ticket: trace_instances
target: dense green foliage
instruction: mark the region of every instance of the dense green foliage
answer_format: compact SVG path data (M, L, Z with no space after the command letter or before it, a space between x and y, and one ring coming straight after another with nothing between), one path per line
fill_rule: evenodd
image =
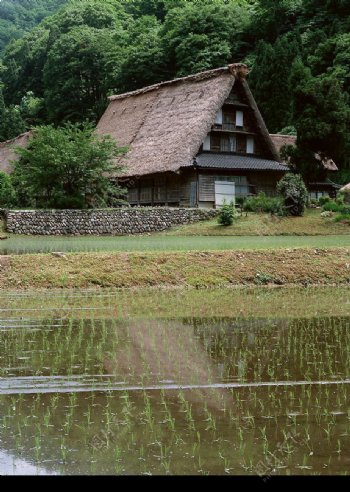
M26 32L31 30L47 16L53 13L59 8L67 3L67 0L2 0L0 3L0 52L4 49L9 42L14 39L19 38Z
M13 105L7 106L5 104L1 88L0 89L0 141L4 141L9 140L24 132L26 128L26 124L22 116L19 108Z
M256 196L249 197L243 202L243 207L244 211L250 212L263 213L269 213L277 215L283 215L284 213L283 200L279 197L268 197L265 193L261 192Z
M16 202L16 195L15 190L12 184L12 181L9 175L1 171L0 172L0 208L5 208L14 206Z
M277 183L277 190L279 194L283 197L285 210L288 215L295 216L302 216L305 210L306 205L308 200L308 192L304 182L301 176L297 174L288 173Z
M0 47L6 45L0 66L0 74L6 106L9 112L5 124L12 128L2 130L2 135L13 135L14 119L21 117L27 128L38 123L61 123L67 121L97 120L105 108L107 95L134 89L153 83L234 62L245 61L251 69L250 84L270 132L298 133L298 149L286 149L295 170L305 178L315 180L323 178L323 168L315 158L317 153L333 159L341 169L338 179L342 182L350 180L350 4L347 0L103 0L40 0L14 1L3 0L0 4L0 22L3 26ZM38 22L51 12L56 12L35 26Z
M67 208L89 208L108 205L113 203L113 198L119 195L121 191L117 186L112 185L105 173L117 170L112 159L125 150L118 147L111 137L98 137L93 134L93 126L86 123L81 126L77 124L67 124L58 129L51 126L42 126L36 129L27 149L19 148L20 159L16 163L12 179L16 187L20 206L31 205L38 207Z

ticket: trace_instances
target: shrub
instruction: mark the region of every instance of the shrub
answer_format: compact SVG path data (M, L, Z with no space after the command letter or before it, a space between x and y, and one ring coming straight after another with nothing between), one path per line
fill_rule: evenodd
M235 219L237 218L238 214L235 208L235 206L233 202L229 202L231 203L224 203L220 210L218 218L218 223L224 226L228 226L232 225Z
M266 213L270 213L278 215L284 215L283 204L281 198L277 197L267 197L265 193L261 192L256 196L252 197L248 197L244 202L243 207L244 210L249 212Z
M344 205L345 203L345 196L342 194L340 194L336 197L335 202L339 205Z
M10 176L1 171L0 172L0 208L6 208L14 206L16 201L16 195L15 190L12 184L12 181Z
M331 201L331 198L328 196L321 196L318 200L319 205L323 207L325 204Z
M339 205L333 200L328 200L327 202L323 204L323 209L324 211L333 212L338 212L339 210Z
M304 182L301 176L293 173L288 173L281 179L277 185L277 189L279 193L283 198L285 208L288 215L297 216L302 216L305 210L306 205L308 200L308 192Z
M331 200L324 204L323 209L324 211L328 212L332 212L339 213L343 215L350 215L350 204L345 204L340 201L338 203L333 200Z
M334 220L336 221L334 222L342 222L347 224L350 225L350 215L348 214L340 214L336 216Z

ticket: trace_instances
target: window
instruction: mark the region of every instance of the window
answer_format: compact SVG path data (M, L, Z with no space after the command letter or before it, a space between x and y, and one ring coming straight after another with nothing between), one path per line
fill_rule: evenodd
M245 154L246 153L247 145L246 137L245 135L237 134L236 139L237 140L236 147L236 152L241 154Z
M229 131L235 130L235 118L234 113L224 113L223 116L223 129L226 130L231 130Z
M211 149L211 139L210 134L208 134L203 143L203 150L206 151L210 151Z
M220 149L223 152L235 152L236 144L235 136L234 135L230 135L228 136L224 136L221 138Z
M215 120L215 124L220 125L222 125L223 121L223 115L222 110L219 110L217 114L216 115Z
M221 149L221 136L219 135L212 134L211 137L211 150L214 151L218 151L218 153Z
M235 135L223 135L211 134L210 141L210 150L216 152L235 152L236 150L236 139ZM205 146L203 144L203 150L207 150Z
M236 127L243 128L243 111L239 110L237 110L236 113Z
M240 197L241 196L247 196L249 193L249 184L248 180L246 176L214 176L214 181L218 182L221 181L230 182L234 182L235 184L236 196Z
M246 150L247 154L254 154L254 138L252 137L248 137L247 140L247 145Z

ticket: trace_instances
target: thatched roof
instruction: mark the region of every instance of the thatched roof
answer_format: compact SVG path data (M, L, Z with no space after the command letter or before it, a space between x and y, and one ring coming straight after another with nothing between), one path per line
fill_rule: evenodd
M18 160L19 156L15 153L14 149L17 147L26 147L28 143L29 138L32 134L32 132L26 132L11 140L3 142L0 142L0 170L9 174L12 170L11 161Z
M339 191L342 193L350 193L350 183L348 183L348 184L342 187Z
M214 123L216 114L228 97L235 83L239 83L252 108L259 130L263 137L271 159L278 160L278 154L270 138L266 127L245 79L248 72L246 65L234 64L225 67L170 81L164 82L132 92L110 97L110 104L97 126L97 133L110 135L116 139L119 145L130 147L126 157L117 161L126 165L127 169L125 176L138 176L169 171L178 172L180 168L191 166L206 136Z
M284 146L290 145L295 147L297 138L296 136L286 135L274 134L270 134L273 143L279 154ZM324 168L328 171L338 171L338 167L332 159L325 158L321 158L320 154L314 154L317 160L322 161Z
M297 137L296 136L286 135L274 134L270 134L270 136L279 154L284 146L288 145L295 146L296 144Z

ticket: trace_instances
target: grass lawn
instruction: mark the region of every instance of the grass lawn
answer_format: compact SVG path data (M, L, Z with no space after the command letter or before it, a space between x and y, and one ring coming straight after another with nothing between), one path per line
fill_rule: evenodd
M0 254L15 254L59 252L128 252L167 251L171 252L182 251L261 250L288 248L319 248L350 247L350 235L328 236L219 236L165 236L156 235L152 236L100 237L36 237L14 236L0 242Z
M308 209L303 217L278 217L267 214L244 213L232 226L227 227L223 227L218 224L216 219L180 227L174 228L162 234L172 236L183 235L190 236L263 236L286 235L308 236L317 235L345 235L350 234L350 227L345 224L335 222L333 218L321 218L321 209Z

